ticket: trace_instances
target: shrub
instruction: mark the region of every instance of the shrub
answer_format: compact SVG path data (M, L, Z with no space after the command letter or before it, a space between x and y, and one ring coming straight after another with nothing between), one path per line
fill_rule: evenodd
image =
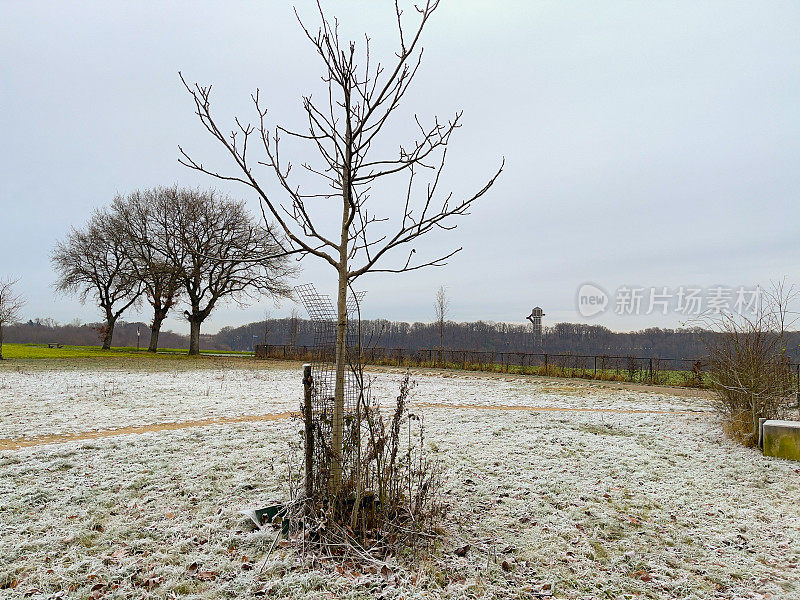
M786 353L785 338L788 314L787 305L794 296L792 289L785 289L782 283L766 296L763 304L752 317L740 314L722 314L715 320L714 327L717 333L708 346L710 361L709 379L716 396L716 406L724 420L724 427L728 435L746 445L751 446L757 444L759 418L773 419L785 416L788 398L792 391L791 362Z

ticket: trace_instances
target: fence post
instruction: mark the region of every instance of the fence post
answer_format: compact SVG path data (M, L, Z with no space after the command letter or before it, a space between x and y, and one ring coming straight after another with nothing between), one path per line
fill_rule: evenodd
M545 377L548 373L548 356L546 353L542 356L544 356L544 359Z
M310 364L303 364L303 371L304 399L303 412L303 416L305 428L305 490L306 498L310 500L313 496L313 448L314 444L313 431L313 421L311 397L312 393L312 377Z
M649 372L650 384L654 383L653 359L651 356L649 359Z
M597 376L597 357L595 354L594 359L594 378L598 377Z

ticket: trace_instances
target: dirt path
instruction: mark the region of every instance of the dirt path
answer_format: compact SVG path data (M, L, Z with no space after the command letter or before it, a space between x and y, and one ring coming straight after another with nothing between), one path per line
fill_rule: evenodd
M542 412L572 412L595 413L641 414L687 415L706 414L712 412L709 410L671 410L637 409L598 408L576 407L568 407L509 405L485 405L463 404L429 403L419 403L415 406L438 408L454 408L462 410L492 410L515 411Z
M474 371L450 370L430 368L413 368L413 372L428 376L440 376L458 378L481 378L490 379L543 381L559 385L570 385L631 391L683 397L692 397L708 399L714 397L713 391L707 389L638 383L576 378L543 376L539 375L501 373L486 371ZM403 369L388 367L370 367L370 370L398 373L405 373Z
M270 421L281 420L289 418L289 412L258 415L247 415L235 417L220 417L197 420L124 427L105 430L97 430L68 434L57 434L33 437L0 439L0 450L15 450L43 445L104 438L124 435L202 427L218 424L226 424L256 421Z
M230 424L246 422L274 421L288 419L292 414L290 412L255 415L245 415L234 417L220 417L178 422L161 423L82 432L71 434L57 434L29 437L0 439L0 450L14 450L45 445L153 432L187 429L220 424ZM428 408L445 408L463 410L491 410L537 412L574 412L597 413L638 414L657 414L681 416L703 414L711 411L705 410L682 410L628 409L571 407L455 404L435 403L420 403L416 406Z

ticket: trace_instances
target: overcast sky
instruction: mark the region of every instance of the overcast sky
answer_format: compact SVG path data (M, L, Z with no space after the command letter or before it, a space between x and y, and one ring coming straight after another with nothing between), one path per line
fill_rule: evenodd
M800 250L800 5L797 1L568 2L444 0L424 33L425 56L420 74L390 129L386 148L409 141L415 113L426 119L464 110L463 126L452 139L445 184L458 195L480 188L504 155L506 172L456 230L415 245L422 257L462 245L465 249L444 268L399 275L372 275L357 284L368 291L364 315L405 321L431 320L437 286L447 286L454 320L522 321L535 304L545 308L545 321L593 321L620 330L679 325L686 317L675 312L633 316L614 313L615 296L620 287L667 288L670 295L682 287L735 289L785 277L797 282ZM18 276L28 302L24 317L51 317L62 322L100 320L98 308L53 293L49 254L55 242L118 194L156 185L215 186L259 209L256 197L248 188L222 184L178 164L178 144L210 166L229 172L232 166L193 114L193 106L177 75L214 86L214 113L228 126L235 115L253 120L249 95L257 86L269 108L270 123L301 123L301 95L319 91L320 61L298 27L291 4L279 2L39 2L1 0L0 15L0 276ZM322 5L341 21L343 34L360 42L369 31L377 53L389 61L397 39L394 11L387 1L330 0ZM206 332L263 318L265 308L278 316L288 314L292 304L264 301L244 310L234 306L218 308L204 327ZM590 281L611 295L608 311L588 319L575 308L578 288ZM331 268L308 259L298 280L332 292L335 276ZM404 184L400 182L371 201L390 212ZM305 0L294 4L303 19L316 26L313 4ZM187 323L173 317L166 326L184 332ZM148 320L147 312L124 318ZM277 189L264 171L266 186Z

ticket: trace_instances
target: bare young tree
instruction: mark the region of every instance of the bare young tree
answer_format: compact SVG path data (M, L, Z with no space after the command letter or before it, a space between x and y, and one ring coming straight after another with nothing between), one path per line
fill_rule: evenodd
M199 355L200 327L220 301L232 300L241 305L262 295L289 297L291 292L287 282L294 269L275 231L269 224L262 226L255 223L242 202L230 199L213 190L207 191L180 189L175 195L167 194L163 200L174 204L163 213L172 215L171 235L161 240L157 249L167 262L179 267L180 279L189 309L183 312L190 325L190 355Z
M119 229L107 210L96 210L85 227L80 229L73 228L64 241L58 243L51 255L51 262L57 274L55 289L61 293L77 293L81 303L91 294L103 313L105 324L100 330L103 350L110 349L115 324L124 311L139 302L144 289L136 274L123 232Z
M340 39L337 21L328 18L318 3L320 26L314 33L300 21L300 25L322 62L325 97L321 103L303 96L305 132L267 124L267 110L257 89L252 96L256 119L255 124L236 118L234 130L228 133L217 123L211 109L211 86L192 85L182 80L193 99L200 122L228 152L238 170L226 173L210 169L180 148L182 164L223 180L240 182L258 193L264 213L273 217L285 233L291 250L323 260L338 273L337 306L336 372L332 437L332 489L339 489L341 482L341 458L346 360L347 290L357 278L369 272L401 273L432 266L443 266L461 247L434 258L418 258L413 247L393 264L384 265L385 260L434 230L454 229L456 218L468 214L471 205L489 190L504 168L502 164L476 193L455 200L452 193L440 193L439 185L451 136L460 127L462 114L458 111L449 121L412 119L415 138L400 145L396 155L380 155L390 118L395 114L420 67L422 55L421 35L440 1L430 0L412 9L417 21L410 27L398 0L394 4L398 33L398 49L387 65L372 59L368 35L362 45ZM310 145L318 163L303 162L303 168L321 181L321 189L304 189L291 177L292 165L281 154L282 135ZM402 177L402 194L377 206L370 204L370 191L392 176ZM282 199L271 192L256 171L262 166L272 173L282 193ZM329 231L331 201L341 215L336 227ZM395 209L396 213L380 214L378 210ZM431 174L420 182L421 174Z
M15 291L14 287L18 283L17 279L0 280L0 360L3 360L2 348L3 344L3 329L4 325L12 324L19 319L21 309L26 303L25 299Z
M444 345L443 341L444 337L444 328L446 320L449 315L450 301L446 293L446 290L444 286L440 286L437 292L434 305L436 321L438 328L440 341L439 348L439 361L442 362L442 358Z
M297 336L299 324L299 312L296 308L292 308L291 315L289 321L289 345L293 347L296 345Z
M162 323L181 296L182 286L180 266L169 261L158 249L164 247L167 239L173 235L176 216L172 211L178 204L172 200L178 195L177 186L167 188L161 187L115 197L111 207L111 215L126 241L126 247L136 277L144 287L144 295L153 310L148 351L155 353L158 348L158 341Z

